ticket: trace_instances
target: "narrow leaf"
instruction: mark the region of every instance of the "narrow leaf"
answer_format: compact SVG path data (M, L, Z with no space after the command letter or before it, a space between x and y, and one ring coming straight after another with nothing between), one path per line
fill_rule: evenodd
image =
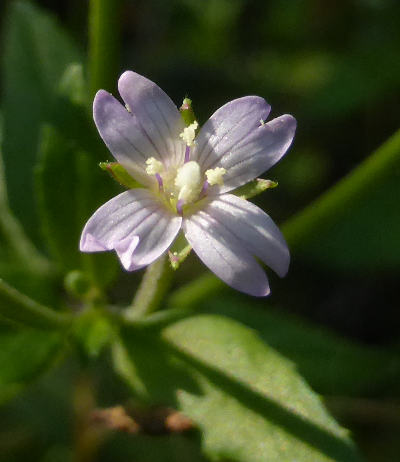
M70 40L60 28L54 19L32 3L24 1L10 2L5 22L3 71L4 149L4 159L11 207L26 229L37 238L37 221L35 214L32 173L36 158L40 125L49 115L57 85L62 74L68 64L79 60L79 54Z

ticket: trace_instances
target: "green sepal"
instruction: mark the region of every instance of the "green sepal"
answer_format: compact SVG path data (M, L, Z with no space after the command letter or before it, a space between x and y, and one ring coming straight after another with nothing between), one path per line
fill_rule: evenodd
M133 189L143 186L138 182L132 178L122 165L117 162L100 162L99 165L101 169L108 172L112 178L118 182L121 185L129 189Z
M240 187L233 191L233 194L243 199L248 199L258 195L268 189L274 188L278 186L278 183L271 180L258 178Z
M185 97L183 101L182 105L179 109L183 120L186 126L190 125L196 121L196 119L192 106L192 102L189 98Z
M177 270L190 253L192 249L192 247L188 242L183 234L184 233L179 233L177 238L168 253L170 264L173 270Z

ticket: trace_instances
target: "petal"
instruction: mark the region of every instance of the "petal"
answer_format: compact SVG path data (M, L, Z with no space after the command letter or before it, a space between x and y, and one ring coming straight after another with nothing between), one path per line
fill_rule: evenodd
M206 266L228 285L238 290L254 296L264 296L269 294L269 287L268 280L263 270L257 262L246 249L243 244L231 231L226 225L218 220L215 216L210 214L208 210L202 210L184 220L183 225L183 229L186 237L196 253Z
M123 267L128 271L132 270L131 265L132 267L132 262L133 254L138 245L140 240L138 236L128 236L127 238L119 242L115 246L115 250L120 260Z
M204 171L220 159L221 155L229 151L246 137L260 125L260 120L265 120L268 116L271 108L263 98L256 96L246 96L229 102L217 110L204 125L196 139L196 147L192 160L198 161Z
M269 216L262 210L252 203L231 194L224 194L214 199L207 207L207 212L223 224L238 238L249 253L261 259L264 263L270 267L281 277L285 276L288 270L290 259L289 249L281 232Z
M150 156L159 159L158 154L149 140L143 133L135 117L127 111L125 107L110 94L104 90L100 90L95 97L93 105L93 110L94 120L100 134L105 143L117 161L121 163L125 168L136 180L145 185L150 185L155 179L147 175L145 162Z
M185 144L179 137L185 126L178 109L166 93L153 82L146 78L132 71L126 71L121 76L118 83L119 92L132 113L134 114L144 135L150 140L158 154L158 158L163 161L167 167L171 165L175 166L183 162L185 149Z
M296 120L290 115L283 115L265 124L258 127L233 148L221 154L219 159L214 161L208 168L222 167L226 169L226 173L223 178L224 184L215 188L213 193L218 194L232 190L248 182L261 175L281 159L290 146L293 140L296 128Z
M113 198L97 210L87 223L83 231L80 244L80 251L92 252L115 249L125 269L130 270L138 269L151 263L167 250L180 230L182 218L173 214L149 191L142 189L135 189L123 193Z

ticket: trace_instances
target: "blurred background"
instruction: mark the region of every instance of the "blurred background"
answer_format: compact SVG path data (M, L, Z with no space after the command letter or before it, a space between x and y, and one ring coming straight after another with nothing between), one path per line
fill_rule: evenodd
M178 106L186 95L190 97L201 124L220 106L237 97L252 94L263 96L272 106L271 118L288 112L298 119L297 136L287 156L264 177L280 182L278 187L254 199L279 224L307 205L365 159L398 129L400 96L400 3L396 0L281 0L269 1L241 0L126 0L121 3L122 32L118 70L110 91L115 94L118 75L129 68L151 79L167 92ZM248 305L266 311L281 323L275 339L265 326L269 342L291 358L316 391L328 397L327 404L342 424L350 428L366 459L373 462L398 462L400 451L400 384L397 358L400 351L400 315L398 298L400 214L400 169L396 170L380 185L371 178L371 189L328 230L293 251L289 275L282 281L271 274L272 296L259 301L228 290L211 298L217 312L236 313L236 306ZM65 63L85 62L88 42L88 2L73 0L18 2L1 2L1 82L2 150L10 208L37 247L48 254L34 191L43 122L63 117L63 106L50 101L53 89L65 70ZM79 412L70 403L82 398L71 395L79 361L59 361L58 367L1 408L0 415L0 461L9 462L28 460L51 462L71 461L71 442L79 431ZM202 460L198 450L198 437L108 435L96 461ZM49 301L63 292L62 277L54 281L54 293L48 294L41 283L10 264L6 248L1 247L1 277L38 299ZM104 407L127 399L123 384L107 374L107 357L101 357L89 373L96 384L96 398ZM128 303L142 275L118 272L117 281L108 292L115 304ZM177 288L206 270L192 254L176 277ZM290 345L283 340L292 327L295 318L300 331L315 343L305 346L292 331ZM95 132L91 146L99 160L112 160ZM108 190L96 201L112 196L117 188L105 174L99 172L100 181ZM237 318L251 326L252 321L238 307ZM49 41L47 48L33 48L32 43L44 39ZM71 253L76 252L78 236L71 236ZM316 353L320 371L311 369ZM63 56L57 52L62 41ZM85 395L85 381L79 389ZM160 447L151 444L155 437Z

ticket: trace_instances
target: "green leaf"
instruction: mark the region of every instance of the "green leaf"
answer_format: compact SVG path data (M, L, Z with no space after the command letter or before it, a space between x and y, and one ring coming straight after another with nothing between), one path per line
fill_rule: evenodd
M383 348L374 348L355 343L319 326L315 326L303 319L270 308L262 309L249 305L239 298L216 298L196 308L202 312L220 314L234 319L256 330L265 342L295 363L300 373L317 392L324 395L349 396L375 396L383 392L392 393L397 390L400 377L400 361L399 356Z
M127 328L122 331L122 341L115 349L116 368L132 388L135 394L144 400L176 406L179 410L192 419L202 432L204 452L213 460L224 460L250 462L282 462L289 461L308 462L333 461L348 462L360 460L358 455L346 432L329 416L318 398L298 374L292 364L273 349L263 343L254 331L224 317L213 315L196 315L174 323L163 329L160 334L136 331L132 332Z
M23 1L9 2L9 7L5 22L3 73L2 77L3 85L4 141L4 159L11 207L29 233L37 237L37 227L34 202L32 173L36 158L40 127L43 120L47 119L51 110L56 89L61 76L68 64L79 60L79 54L70 40L59 27L55 20L33 4Z
M79 252L79 238L85 223L96 209L118 192L114 184L106 179L97 165L100 156L105 155L106 149L95 129L86 105L87 86L81 65L73 64L66 69L60 81L58 96L54 103L52 120L54 125L43 125L39 150L39 162L36 168L36 188L43 235L50 253L63 271L70 271L78 268L85 269L92 277L92 281L105 286L114 278L118 266L116 258L112 255L87 255ZM60 213L60 204L62 204L63 213ZM62 111L57 110L62 106Z
M54 362L61 352L63 345L62 337L56 333L41 332L27 329L18 329L7 330L3 327L0 331L0 402L1 404L12 397L26 386L30 382L46 370Z
M41 157L36 172L38 199L42 230L50 252L54 260L59 263L61 267L70 270L80 266L80 255L77 250L79 239L79 226L77 212L79 198L77 194L76 181L76 162L79 155L73 143L65 138L55 129L51 125L43 126L40 149Z
M114 278L117 267L117 260L112 254L94 255L82 254L79 250L79 241L82 230L86 221L95 210L110 197L108 185L92 155L80 149L77 145L75 140L69 140L52 126L48 125L43 127L42 136L40 161L36 169L37 191L38 202L41 219L43 234L51 255L63 271L70 271L81 267L93 276L93 281L102 285L107 284Z

